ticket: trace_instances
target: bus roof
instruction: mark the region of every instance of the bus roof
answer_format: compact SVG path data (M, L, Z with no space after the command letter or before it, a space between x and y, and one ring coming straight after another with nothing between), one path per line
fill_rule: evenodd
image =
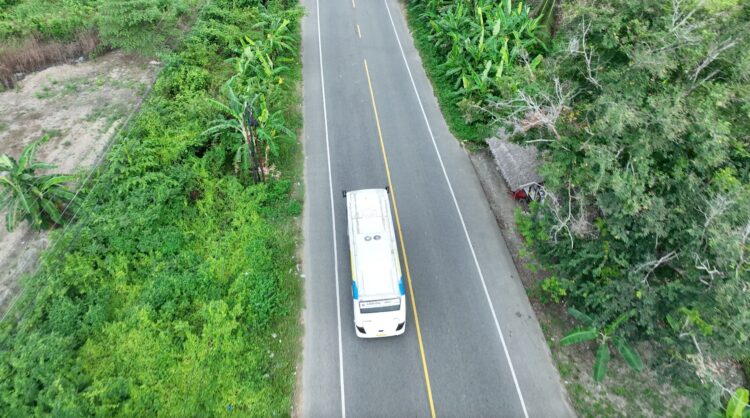
M401 275L387 192L383 189L365 189L347 193L349 224L350 243L352 254L352 265L354 276L360 297L367 297L397 295L401 293Z

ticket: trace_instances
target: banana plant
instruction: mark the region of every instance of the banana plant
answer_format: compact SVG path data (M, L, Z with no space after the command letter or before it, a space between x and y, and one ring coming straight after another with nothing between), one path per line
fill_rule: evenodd
M615 334L618 329L633 314L632 310L623 314L606 326L602 326L589 316L570 306L568 313L586 326L586 328L574 330L560 340L560 344L564 346L596 340L598 344L593 369L594 381L601 382L606 374L611 357L610 343L614 346L630 368L640 372L643 368L643 363L637 351L630 346L623 337Z
M715 411L709 414L709 418L750 418L750 406L748 405L749 401L750 393L747 388L740 387L733 393L727 404L726 408L722 411Z
M273 58L264 49L262 45L247 38L244 47L240 56L229 60L234 63L236 72L236 77L240 76L244 80L255 78L259 78L266 81L279 83L280 79L283 84L283 76L288 72L289 68L283 65L277 65Z
M282 14L274 13L270 13L263 11L261 15L260 21L253 26L254 29L260 29L264 31L266 36L262 43L262 48L272 59L276 59L283 51L292 51L295 40L292 32L289 27L291 21Z
M22 220L27 220L33 229L40 229L63 223L65 214L76 213L78 205L74 200L75 195L63 185L76 179L73 175L54 174L39 175L35 171L54 169L55 165L35 161L38 145L47 138L43 138L26 146L17 160L6 154L0 155L0 188L4 189L0 202L0 211L7 209L6 216L6 229L11 233Z
M286 122L281 111L270 112L265 95L258 95L258 108L259 110L257 120L258 121L257 134L258 139L264 148L264 161L267 165L270 156L278 157L282 140L293 138L294 134L291 130L286 127Z
M205 136L212 136L223 133L231 142L228 147L234 151L234 165L235 173L241 176L249 173L255 182L263 181L263 172L262 159L258 157L260 145L257 136L253 133L254 123L251 110L252 102L247 96L236 94L230 83L224 85L227 103L208 98L208 103L226 116L214 120L209 128L201 134Z
M541 61L541 55L535 52L546 47L535 34L540 18L531 18L529 8L523 1L501 0L462 0L453 2L438 0L428 0L422 8L418 18L422 20L429 32L427 37L445 57L437 68L447 82L453 85L453 94L463 103L480 103L515 90L523 80L514 76L520 68L533 74L534 69ZM529 64L529 55L535 56Z
M429 37L431 41L435 43L440 48L450 46L451 42L458 40L457 37L464 35L470 32L470 25L472 21L471 17L468 15L463 3L459 2L457 5L444 9L437 20L432 24L433 32Z

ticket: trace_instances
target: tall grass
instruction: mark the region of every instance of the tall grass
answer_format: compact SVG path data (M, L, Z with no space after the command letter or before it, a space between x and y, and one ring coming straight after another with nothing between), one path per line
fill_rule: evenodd
M178 0L174 1L152 0L71 0L62 1L18 0L0 9L0 81L6 88L14 86L15 80L14 74L38 70L80 56L88 56L115 48L150 56L166 52L176 45L176 40L181 38L194 21L196 10L208 0Z
M17 73L26 73L41 70L51 65L84 56L88 56L96 51L100 45L100 39L95 31L81 32L74 40L68 42L53 40L44 41L36 37L28 38L19 44L7 42L0 42L0 82L6 89L15 86Z

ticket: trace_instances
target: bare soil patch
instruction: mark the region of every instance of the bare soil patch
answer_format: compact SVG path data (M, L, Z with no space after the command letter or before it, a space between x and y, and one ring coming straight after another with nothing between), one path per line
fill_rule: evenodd
M27 76L12 89L0 93L0 154L5 153L17 158L25 146L46 135L48 139L40 146L37 155L38 160L57 165L56 173L84 173L95 163L109 141L146 92L156 76L160 65L143 58L115 51L88 62L55 66ZM21 275L33 269L40 253L48 244L48 233L31 231L26 223L19 225L13 233L7 233L4 214L0 219L0 313L4 313L19 288L18 280Z

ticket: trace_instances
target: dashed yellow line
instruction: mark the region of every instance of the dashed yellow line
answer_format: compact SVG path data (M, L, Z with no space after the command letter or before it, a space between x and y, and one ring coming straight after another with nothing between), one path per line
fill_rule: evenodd
M392 183L387 156L384 143L372 85L369 70L366 59L365 58L364 63L377 128L388 184L391 191L391 195L396 223L399 235L400 244L403 255L407 280L414 317L415 326L423 369L430 410L432 418L436 417L428 370L425 353L419 322L418 315L410 273L409 265L404 243L397 206L395 194L395 190Z
M356 24L357 32L359 38L361 39L362 37L360 27L358 24Z

